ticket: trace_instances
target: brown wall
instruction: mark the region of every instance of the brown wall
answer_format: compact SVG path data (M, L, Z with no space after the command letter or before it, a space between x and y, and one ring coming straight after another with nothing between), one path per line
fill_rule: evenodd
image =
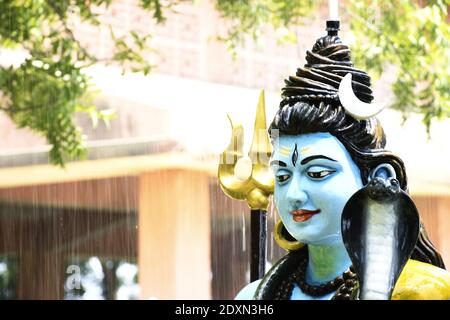
M27 203L37 205L39 204L57 206L121 210L135 210L137 207L138 196L137 187L138 178L134 176L116 177L113 178L50 184L10 188L0 188L0 201Z
M201 172L182 170L168 170L144 173L140 176L139 213L139 246L138 250L139 278L142 299L156 298L161 299L210 299L211 297L210 214L209 183L208 175Z
M19 268L17 275L17 299L63 299L64 292L65 269L69 260L73 258L97 256L101 258L117 260L136 261L136 219L135 214L128 212L111 212L107 210L99 210L72 208L62 208L39 205L30 205L15 203L0 203L0 256L12 257L17 259Z
M435 246L441 254L448 270L450 267L450 197L440 196L414 196L413 199L420 213L423 222L430 238Z
M101 258L123 260L132 262L136 261L137 234L136 229L136 177L117 178L13 188L0 190L0 256L10 256L17 259L19 268L17 276L17 299L64 299L65 266L71 258L97 256Z

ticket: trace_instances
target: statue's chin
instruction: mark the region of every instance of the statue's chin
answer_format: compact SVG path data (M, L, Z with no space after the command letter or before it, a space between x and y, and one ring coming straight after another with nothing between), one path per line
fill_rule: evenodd
M296 237L295 238L302 243L309 245L322 246L328 246L341 244L343 243L342 238L340 234L325 234L327 235L322 234L314 233L316 234L307 235L303 234L302 236Z

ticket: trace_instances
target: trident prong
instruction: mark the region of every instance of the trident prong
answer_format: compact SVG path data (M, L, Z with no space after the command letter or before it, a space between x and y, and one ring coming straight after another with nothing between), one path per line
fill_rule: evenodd
M261 91L257 107L252 144L248 155L249 155L252 165L251 173L247 179L243 180L234 175L237 162L243 157L243 146L244 130L242 124L235 124L230 115L229 117L232 128L232 134L231 141L228 147L222 154L218 172L219 181L222 189L227 195L235 199L246 199L249 206L252 210L267 210L270 196L273 192L274 184L274 179L269 167L269 161L272 150L267 130L266 122L265 103L264 91Z

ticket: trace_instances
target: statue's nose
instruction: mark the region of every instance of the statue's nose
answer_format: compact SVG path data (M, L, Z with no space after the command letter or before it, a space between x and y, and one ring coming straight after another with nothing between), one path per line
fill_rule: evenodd
M289 187L289 189L287 195L287 200L293 208L301 208L308 200L308 196L305 189L304 191L296 179L294 179Z

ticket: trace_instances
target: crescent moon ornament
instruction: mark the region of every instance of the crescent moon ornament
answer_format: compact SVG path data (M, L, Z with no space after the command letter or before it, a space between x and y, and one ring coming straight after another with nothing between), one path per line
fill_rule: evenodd
M341 81L339 87L338 93L339 99L346 112L355 118L355 119L362 120L370 118L381 112L387 104L382 103L374 104L366 103L358 99L353 90L352 85L352 73L347 73Z

